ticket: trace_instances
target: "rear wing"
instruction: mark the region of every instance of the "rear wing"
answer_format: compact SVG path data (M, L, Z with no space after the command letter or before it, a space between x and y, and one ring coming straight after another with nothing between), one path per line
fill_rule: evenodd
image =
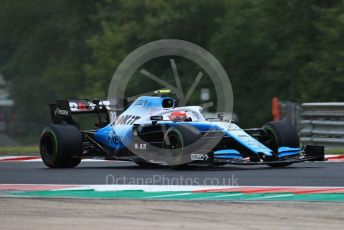
M72 115L85 114L98 114L98 127L102 127L108 124L116 119L125 109L128 103L126 99L118 99L102 100L96 99L92 100L86 99L74 99L72 100L57 100L55 104L50 104L50 113L52 121L55 124L67 123L79 127L79 124L73 119ZM100 119L102 114L105 114L105 120Z

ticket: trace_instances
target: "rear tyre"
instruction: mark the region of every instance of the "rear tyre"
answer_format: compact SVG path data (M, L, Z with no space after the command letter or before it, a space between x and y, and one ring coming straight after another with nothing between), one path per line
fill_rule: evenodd
M82 136L79 130L75 126L69 125L50 125L44 129L41 135L40 142L40 152L43 162L47 167L52 168L73 168L77 166L81 162L81 158L75 158L82 155Z
M285 121L272 121L274 122L269 122L264 125L263 127L268 133L270 137L270 140L266 143L265 144L276 153L278 152L278 148L283 146L287 147L296 148L300 147L300 140L297 131L292 125ZM279 163L277 164L268 164L269 166L274 167L283 167L293 164L291 163Z

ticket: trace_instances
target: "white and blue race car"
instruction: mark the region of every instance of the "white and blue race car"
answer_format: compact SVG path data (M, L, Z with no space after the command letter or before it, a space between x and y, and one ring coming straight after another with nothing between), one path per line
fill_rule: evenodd
M294 127L284 121L266 123L262 128L242 129L232 122L226 121L222 117L207 119L202 115L202 108L198 106L174 107L175 103L172 98L165 96L142 96L129 104L125 99L101 100L58 100L56 104L51 104L50 108L53 124L44 129L40 138L40 154L45 165L51 168L67 168L76 167L82 159L91 158L99 158L110 160L132 161L141 166L148 166L162 165L175 167L195 165L220 166L228 164L239 165L268 165L272 167L283 167L295 163L307 161L324 161L324 147L307 145L301 149L298 134ZM84 129L81 124L76 118L80 115L86 115L93 114L97 116L97 121L92 129Z

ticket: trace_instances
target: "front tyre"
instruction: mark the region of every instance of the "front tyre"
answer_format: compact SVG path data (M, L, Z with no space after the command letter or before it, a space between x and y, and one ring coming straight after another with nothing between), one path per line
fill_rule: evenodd
M270 138L269 139L265 144L276 153L278 153L278 148L283 146L287 147L296 148L300 147L300 140L297 131L292 125L285 121L272 121L274 122L269 122L264 125L263 127L267 132ZM283 167L293 164L291 163L277 163L275 164L268 164L269 166L274 167Z
M174 162L174 166L180 165L185 162L183 161L184 147L184 139L182 134L180 130L174 127L170 127L166 132L163 138L163 149L164 149L167 156L171 158L172 159L170 160Z
M49 126L44 129L41 135L40 140L40 152L42 160L45 165L50 168L73 168L77 166L81 162L81 158L74 158L82 155L82 136L79 130L75 126L69 125L55 124Z
M189 159L189 155L185 152L185 147L194 143L201 138L201 132L195 128L189 125L177 125L177 126L169 128L166 132L163 138L163 148L167 156L171 157L170 164L172 168L180 170L181 169L189 169L191 168L189 164L191 160Z

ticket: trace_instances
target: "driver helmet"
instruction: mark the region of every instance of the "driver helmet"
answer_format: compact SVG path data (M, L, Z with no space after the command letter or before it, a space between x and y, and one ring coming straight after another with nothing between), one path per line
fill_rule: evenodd
M173 121L185 121L187 120L187 116L186 112L182 111L175 111L177 112L172 112L169 117L170 120Z

